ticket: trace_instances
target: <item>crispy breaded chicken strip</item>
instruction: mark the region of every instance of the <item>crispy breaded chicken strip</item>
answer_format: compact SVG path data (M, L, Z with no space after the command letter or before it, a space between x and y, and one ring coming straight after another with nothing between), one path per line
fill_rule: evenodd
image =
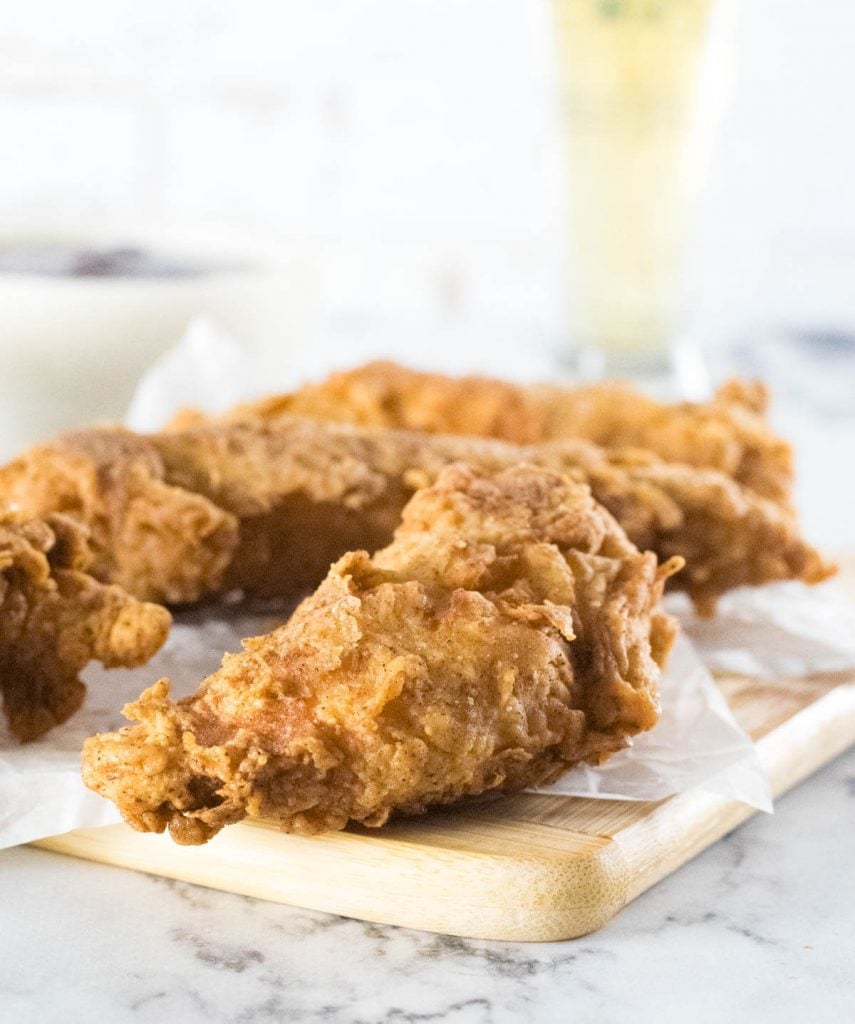
M640 548L653 550L664 560L675 554L686 556L689 565L673 582L688 591L702 609L710 611L717 595L735 586L796 578L816 583L832 571L800 537L792 514L716 471L666 463L643 451L601 449L585 442L569 440L524 448L492 440L440 436L282 418L273 424L258 422L215 424L143 438L118 428L87 431L29 452L0 473L0 489L12 490L27 514L36 515L57 507L80 516L91 528L98 553L95 574L120 583L140 598L181 602L238 589L260 596L299 596L316 585L336 558L348 550L374 550L387 544L414 489L433 481L442 467L459 460L496 470L527 460L585 481Z
M86 572L91 559L82 528L69 518L54 514L47 521L0 519L0 690L11 731L22 741L32 740L68 718L80 706L86 690L78 675L89 661L95 658L108 667L134 667L144 664L164 642L172 619L164 607L140 603L118 587L100 584Z
M512 792L553 779L576 762L600 763L658 718L657 680L674 635L674 625L657 608L665 578L679 566L639 552L584 486L534 466L517 466L494 475L459 465L444 469L435 484L413 496L392 544L372 557L363 551L344 555L287 624L265 636L249 640L191 697L173 704L163 679L124 710L137 725L87 740L82 769L86 785L114 801L129 824L140 831L169 832L179 844L198 844L248 815L275 819L285 831L307 834L343 828L349 821L380 827L393 812L411 813L490 790Z
M735 586L790 579L818 582L834 571L799 535L794 515L774 502L763 499L717 471L663 462L646 451L602 449L582 441L568 440L526 447L473 438L433 436L282 418L272 425L255 423L215 424L159 436L155 441L171 482L201 494L234 514L241 522L241 543L226 578L230 585L261 594L294 593L287 585L314 586L332 560L349 548L374 550L387 543L414 488L432 482L443 465L459 460L495 470L526 460L588 483L596 499L616 517L635 544L658 554L663 561L674 555L684 556L689 564L672 582L689 593L702 611L712 611L717 596Z
M717 469L764 497L783 502L789 501L793 474L791 446L773 433L763 417L767 399L765 388L758 382L731 381L723 386L711 402L664 404L615 381L574 388L539 385L520 385L484 377L457 378L411 370L390 362L373 362L349 371L335 373L320 383L307 385L295 392L237 407L226 417L232 420L255 416L272 422L286 414L366 426L387 427L443 434L486 436L524 445L572 437L610 448L645 448L667 461ZM185 424L193 420L192 414L183 418Z

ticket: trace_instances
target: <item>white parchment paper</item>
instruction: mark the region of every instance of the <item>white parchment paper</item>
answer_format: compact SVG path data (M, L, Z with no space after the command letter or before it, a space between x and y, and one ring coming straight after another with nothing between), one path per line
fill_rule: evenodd
M736 722L721 692L687 636L679 635L660 683L661 718L653 729L634 738L631 746L616 754L600 767L575 766L552 785L536 790L545 793L618 799L653 800L697 788L738 800L766 811L773 810L769 786L757 759L754 744Z
M665 598L665 607L680 620L683 630L690 636L705 664L714 671L772 679L798 678L810 674L843 672L855 666L855 605L838 582L833 579L819 586L809 587L797 582L784 582L757 588L741 588L721 597L716 615L706 619L697 616L685 595L674 593Z
M778 678L854 668L853 609L833 584L811 589L793 583L737 592L725 598L714 620L698 619L680 594L668 597L668 608L679 617L685 630L675 646L661 685L662 720L601 768L574 767L545 792L577 796L639 800L656 799L698 788L771 811L770 792L753 744L736 723L709 669ZM267 631L286 614L259 616L225 608L214 611L184 613L179 617L164 648L145 668L109 671L91 664L83 676L90 690L84 708L67 723L33 744L21 745L0 725L0 849L77 828L110 824L120 820L113 805L85 789L79 775L80 750L85 737L123 724L120 708L162 675L171 678L175 697L194 691L200 680L218 666L223 652L239 648L241 638ZM137 430L156 430L180 407L191 405L213 413L265 389L260 374L249 367L239 347L214 325L197 320L177 347L158 361L140 383L126 422Z

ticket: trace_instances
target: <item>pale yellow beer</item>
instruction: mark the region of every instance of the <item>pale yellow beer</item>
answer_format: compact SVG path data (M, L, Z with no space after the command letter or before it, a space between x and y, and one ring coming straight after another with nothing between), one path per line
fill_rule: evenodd
M694 177L698 86L712 0L555 0L563 93L562 113L567 146L571 226L570 240L572 348L599 350L610 369L663 363L678 326L681 299L680 266Z

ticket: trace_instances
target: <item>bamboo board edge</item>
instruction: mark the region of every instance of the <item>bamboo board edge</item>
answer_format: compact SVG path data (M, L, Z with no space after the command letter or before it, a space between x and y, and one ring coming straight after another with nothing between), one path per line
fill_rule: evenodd
M697 790L658 802L626 825L604 835L551 826L556 842L539 846L535 839L525 850L502 832L502 824L482 817L480 838L467 834L464 815L457 829L459 842L445 845L429 832L431 822L407 824L403 840L383 833L347 832L308 839L283 835L265 823L232 826L205 847L180 848L164 837L139 834L124 825L78 830L32 843L42 849L264 899L370 921L468 937L520 941L553 941L579 937L600 928L630 901L756 813L754 808ZM842 683L792 716L758 741L758 753L777 797L855 743L855 683ZM491 828L497 848L490 849Z

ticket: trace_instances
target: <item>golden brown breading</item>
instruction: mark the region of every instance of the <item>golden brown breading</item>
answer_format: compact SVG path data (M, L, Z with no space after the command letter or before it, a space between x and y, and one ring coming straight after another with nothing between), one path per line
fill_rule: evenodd
M667 461L717 469L762 496L788 503L793 475L791 446L772 432L762 415L766 404L766 389L758 382L730 381L711 402L666 404L655 400L615 381L574 388L518 384L482 377L456 378L414 371L390 362L375 362L330 376L319 384L308 385L295 392L237 407L227 418L233 420L253 416L273 422L282 415L296 415L366 426L387 427L434 433L491 437L525 445L572 437L610 448L646 448ZM186 414L176 422L192 423L193 414Z
M140 603L118 587L100 584L85 571L92 559L81 527L68 517L53 514L47 521L0 519L0 691L11 730L21 741L33 740L54 726L63 722L81 705L86 690L78 675L89 661L96 658L108 667L143 665L165 641L171 620L168 612L160 606Z
M241 522L241 543L226 578L230 585L261 594L280 594L316 584L333 560L349 548L374 550L390 540L404 505L416 487L432 482L443 465L458 460L495 470L526 460L588 483L597 499L615 516L638 548L653 550L663 561L675 554L685 556L689 565L672 582L688 592L703 611L712 611L717 595L736 586L796 578L816 583L834 571L800 536L792 513L742 487L721 472L665 462L638 450L605 450L581 441L568 440L527 447L474 438L446 437L281 418L273 425L254 423L216 424L162 435L155 440L170 482L202 494L235 515Z
M312 833L343 828L349 821L381 826L392 812L412 813L490 790L511 792L553 779L574 762L599 763L658 720L657 679L674 636L673 623L656 608L665 579L679 563L658 566L653 554L640 554L583 485L533 466L517 466L494 475L459 465L447 468L409 503L393 544L371 557L365 552L348 553L335 564L317 592L303 602L289 622L269 635L249 640L192 697L173 704L163 679L124 710L137 725L87 740L82 766L86 785L114 801L130 825L142 831L169 831L178 843L198 844L247 815L274 818L286 832Z
M792 513L760 497L720 472L665 462L644 451L602 449L583 441L566 440L525 448L493 440L438 436L279 417L274 424L255 421L215 424L143 438L120 429L94 429L33 450L0 472L0 491L12 492L29 515L58 508L78 516L93 529L98 559L93 572L105 581L119 582L139 598L182 602L237 589L256 595L299 596L317 584L334 560L348 550L375 550L389 542L405 504L417 487L432 482L443 465L460 460L497 470L525 459L589 483L596 498L612 512L638 547L655 551L664 560L675 554L686 556L689 565L674 581L708 611L719 594L735 586L795 578L816 582L832 571L800 536Z
M26 517L42 517L60 511L86 526L94 556L91 573L102 581L118 584L140 599L175 604L193 602L217 590L238 543L238 526L235 518L200 495L169 485L158 451L149 439L117 427L72 432L49 444L35 446L0 470L0 497Z

